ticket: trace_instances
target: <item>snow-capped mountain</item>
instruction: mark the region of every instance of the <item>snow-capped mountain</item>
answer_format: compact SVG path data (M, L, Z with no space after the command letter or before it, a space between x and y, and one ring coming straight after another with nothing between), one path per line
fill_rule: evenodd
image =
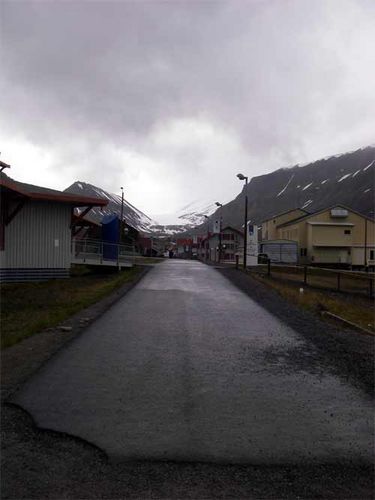
M183 223L195 226L201 224L205 221L205 216L211 215L215 212L216 206L214 201L208 202L204 200L197 200L181 208L178 215L178 219Z
M164 225L159 223L136 208L124 198L124 209L123 213L124 219L127 223L142 233L147 234L151 234L156 237L162 237L171 236L189 230L196 225L191 223L185 224L183 218L180 223ZM84 196L103 198L108 200L108 206L101 208L95 207L91 209L86 218L97 223L101 222L103 216L115 213L120 217L121 215L121 196L109 192L101 188L85 182L77 181L65 189L65 193L80 194Z
M281 168L271 173L252 178L247 186L248 204L248 219L257 224L274 215L298 207L303 208L309 212L313 212L337 204L342 204L368 216L374 217L375 151L375 146L370 146L355 151L325 158L303 166L298 165L287 168ZM233 200L223 206L221 214L224 223L240 229L243 225L245 186L242 192ZM204 226L196 228L195 233L202 232ZM212 216L219 217L217 211Z
M252 178L247 186L248 204L248 219L259 224L269 217L293 208L299 207L311 212L337 204L345 205L365 215L374 216L375 152L375 146L370 146L353 152L341 154L319 160L303 166L297 165L287 168L281 168L269 174ZM124 200L124 218L131 225L144 233L150 233L157 237L167 236L205 233L207 228L205 214L212 220L220 215L213 202L197 200L181 208L174 218L175 224L159 224ZM121 197L85 182L76 182L64 191L77 194L108 199L109 203L103 210L95 208L87 216L99 223L105 214L116 213L121 214ZM229 225L241 229L243 225L245 186L242 192L233 200L226 204L220 209L224 225Z
M77 181L67 188L65 192L91 197L96 197L103 198L108 200L108 205L102 209L94 207L86 217L98 223L100 223L104 215L107 215L115 213L121 216L121 196L108 192L101 188L85 182ZM158 224L153 220L124 199L124 218L130 225L143 232L149 232L151 226Z

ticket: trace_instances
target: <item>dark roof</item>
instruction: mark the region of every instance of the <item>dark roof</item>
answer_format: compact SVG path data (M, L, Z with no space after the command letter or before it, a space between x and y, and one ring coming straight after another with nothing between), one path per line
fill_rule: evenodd
M47 201L52 201L70 204L75 207L98 206L105 206L108 204L108 200L100 198L75 195L69 194L56 190L19 182L12 179L3 173L0 173L0 187L4 189L12 191L20 195L34 200Z
M285 215L296 210L299 210L309 215L309 212L299 207L295 207L286 211L276 214L263 220L262 223L266 222L280 216Z
M290 225L292 225L301 221L317 215L328 210L330 210L338 207L343 208L364 218L373 222L375 220L359 212L354 210L351 208L341 204L335 204L316 211L289 221L278 225L276 226L277 228L284 227Z

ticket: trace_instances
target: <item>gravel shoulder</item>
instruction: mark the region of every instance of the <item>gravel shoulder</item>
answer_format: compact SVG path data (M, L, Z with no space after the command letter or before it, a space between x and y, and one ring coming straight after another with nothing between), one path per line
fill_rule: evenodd
M315 360L328 370L357 387L359 387L372 397L374 390L374 379L373 375L374 359L374 337L364 335L357 331L337 326L321 319L316 315L297 306L282 297L274 290L241 271L231 268L220 268L218 271L255 301L296 331L308 341L313 343L319 353L319 360ZM304 361L298 358L298 352L291 362L295 363Z

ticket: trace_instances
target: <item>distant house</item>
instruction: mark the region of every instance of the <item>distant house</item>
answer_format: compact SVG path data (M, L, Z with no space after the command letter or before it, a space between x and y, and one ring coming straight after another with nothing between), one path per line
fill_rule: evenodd
M192 256L193 243L193 239L191 238L177 238L176 243L176 256L179 258L191 258Z
M0 221L0 281L23 281L67 277L71 266L71 240L72 230L93 207L104 207L109 201L102 199L69 194L55 190L15 181L4 174L0 173L1 214ZM75 207L82 207L81 214L73 219Z
M226 225L221 232L221 257L219 260L220 248L220 239L219 234L211 234L207 239L207 237L202 241L201 252L201 258L207 258L213 262L219 262L219 261L227 263L235 263L236 259L236 255L242 255L244 243L243 233L232 227Z
M275 238L296 242L298 246L298 259L301 264L337 265L359 266L374 265L375 253L375 225L374 220L359 213L343 205L336 205L308 214L302 215L275 225ZM262 243L267 241L263 238Z

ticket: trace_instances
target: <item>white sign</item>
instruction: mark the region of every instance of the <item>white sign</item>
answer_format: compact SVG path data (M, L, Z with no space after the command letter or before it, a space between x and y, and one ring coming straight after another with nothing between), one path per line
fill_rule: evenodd
M220 220L215 220L213 224L213 233L215 234L219 234L220 232Z
M258 263L258 226L248 222L247 225L247 266L256 266Z

